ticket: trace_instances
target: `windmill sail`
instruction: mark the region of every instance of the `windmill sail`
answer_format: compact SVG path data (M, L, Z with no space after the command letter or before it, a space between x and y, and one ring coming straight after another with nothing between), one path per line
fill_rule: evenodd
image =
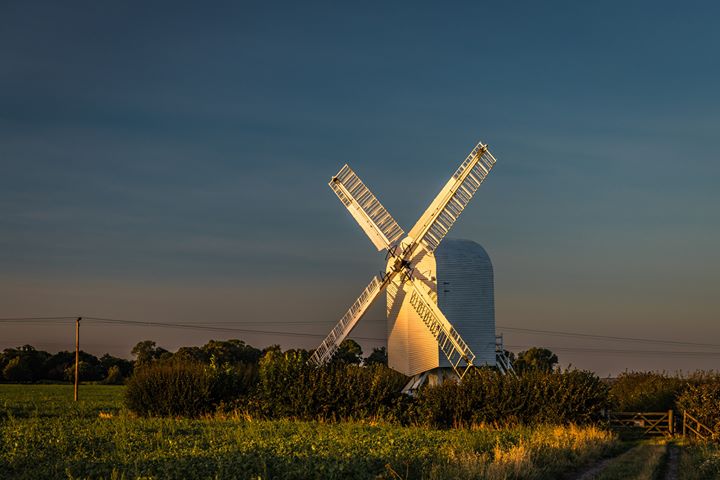
M413 290L410 297L410 304L438 342L438 345L459 377L462 378L468 369L472 367L475 355L469 347L428 294L424 290L425 286L417 283L417 280L410 280Z
M351 332L378 296L387 288L388 346L390 366L408 375L420 375L420 380L411 382L414 388L435 369L451 374L442 355L446 357L455 374L461 379L475 362L492 364L493 357L489 360L484 347L478 343L472 329L467 330L462 316L453 318L456 324L452 325L439 308L433 294L439 285L435 274L437 260L444 250L435 255L435 251L495 164L495 159L484 144L478 143L429 206L407 236L389 213L347 164L330 180L330 186L378 250L388 249L389 254L384 275L375 277L310 357L311 364L322 365L331 359L341 343ZM461 330L467 339L473 341L471 348L460 335L456 327ZM461 294L470 290L466 288L457 290Z
M346 338L369 307L382 291L387 283L375 276L369 284L350 308L311 356L309 361L317 365L321 365L330 360L341 343Z
M388 249L400 240L404 233L402 229L350 167L346 164L331 180L329 185L340 199L368 236L378 250Z
M469 154L409 233L410 237L420 244L429 252L433 252L448 232L471 199L493 166L496 160L481 141Z

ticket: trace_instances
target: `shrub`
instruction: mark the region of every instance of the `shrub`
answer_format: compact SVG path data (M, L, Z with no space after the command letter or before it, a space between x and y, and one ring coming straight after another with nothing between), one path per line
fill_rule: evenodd
M643 411L647 412L658 411L666 411L674 408L676 398L687 385L687 381L679 376L671 377L664 373L646 372L625 372L620 374L610 389L614 409L621 411Z
M530 371L520 376L504 375L494 370L478 369L468 373L461 383L447 382L437 386L426 386L418 392L414 414L414 422L435 427L467 426L484 423L501 424L526 424L549 423L555 424L586 423L599 418L609 403L608 387L601 382L599 378L590 372L576 370L550 372Z
M679 397L677 403L678 409L682 411L686 411L716 433L720 433L720 381L716 380L703 383L690 383Z
M165 363L152 363L136 370L133 376L127 381L125 393L125 405L133 412L143 416L177 416L196 417L214 411L221 402L228 402L247 392L249 385L244 382L253 377L243 367L223 368L188 362L167 362Z
M400 391L407 380L405 376L382 365L363 367L357 365L337 364L315 367L307 363L308 352L301 350L291 350L284 353L277 350L269 350L260 361L258 383L251 395L247 410L252 414L267 418L284 418L338 420L373 418L398 420L404 410L400 406L410 401Z
M258 366L253 363L247 364L241 363L219 367L212 361L209 369L212 373L214 381L213 388L213 395L217 402L218 406L226 407L231 406L235 408L246 403L248 394L258 384Z
M336 363L320 367L308 365L308 351L271 349L266 351L257 367L232 368L188 362L156 362L137 370L127 383L126 402L131 410L142 415L196 416L212 412L220 406L240 410L255 417L270 419L284 418L331 421L372 419L437 427L468 426L484 423L500 424L587 423L599 417L608 404L608 387L590 372L574 370L546 372L534 370L519 376L503 375L492 369L477 369L469 372L461 383L449 382L436 386L424 386L414 398L400 392L408 378L381 364L369 366Z

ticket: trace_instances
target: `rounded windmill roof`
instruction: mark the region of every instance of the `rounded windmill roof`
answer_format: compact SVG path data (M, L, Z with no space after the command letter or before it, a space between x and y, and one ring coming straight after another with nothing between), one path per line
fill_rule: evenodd
M442 258L449 255L464 257L469 261L479 264L486 264L492 269L492 262L486 250L478 243L474 241L466 239L445 238L435 252L436 257Z

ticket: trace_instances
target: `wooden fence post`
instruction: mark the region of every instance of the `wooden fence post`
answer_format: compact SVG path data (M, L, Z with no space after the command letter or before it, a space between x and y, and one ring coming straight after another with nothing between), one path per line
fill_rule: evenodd
M671 436L675 435L674 434L674 426L673 411L672 409L668 411L668 429Z
M685 410L683 412L683 425L682 429L683 433L683 437L687 436L686 435L686 430L687 414Z
M74 388L74 401L77 402L78 400L79 374L79 336L80 322L83 317L78 317L76 320L75 343L76 343L75 354L76 352L75 359Z

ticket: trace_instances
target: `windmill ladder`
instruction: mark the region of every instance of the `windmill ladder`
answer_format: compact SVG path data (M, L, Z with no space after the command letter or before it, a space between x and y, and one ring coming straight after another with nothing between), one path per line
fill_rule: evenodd
M416 289L411 294L410 303L437 341L439 346L457 374L461 379L465 374L473 365L475 355L457 332L452 325L445 325L434 313L430 307L426 304L427 299L423 299ZM460 365L464 360L466 365Z

